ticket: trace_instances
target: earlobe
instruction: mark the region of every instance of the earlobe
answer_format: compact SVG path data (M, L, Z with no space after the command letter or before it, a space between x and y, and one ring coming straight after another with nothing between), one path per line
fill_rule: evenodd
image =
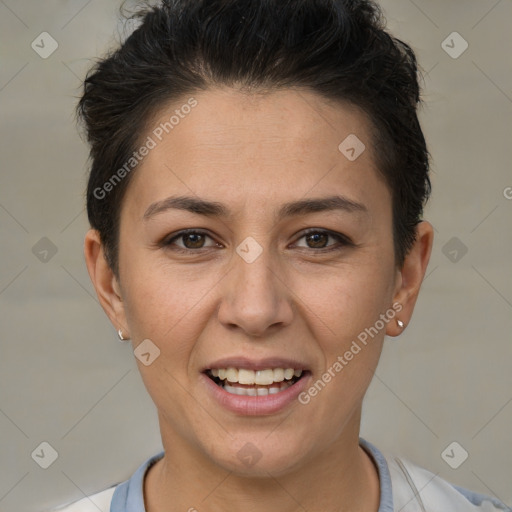
M416 228L416 239L411 249L405 258L404 263L397 277L397 283L393 303L400 303L402 307L400 313L396 317L398 322L390 322L386 330L387 336L399 336L410 322L414 308L429 261L433 244L433 227L428 221L421 221ZM402 322L403 326L399 325L398 321Z
M129 331L127 327L125 311L119 284L117 279L105 258L103 245L98 230L90 229L85 236L84 247L84 254L89 275L92 282L101 305L116 330L122 329L122 331L126 336Z

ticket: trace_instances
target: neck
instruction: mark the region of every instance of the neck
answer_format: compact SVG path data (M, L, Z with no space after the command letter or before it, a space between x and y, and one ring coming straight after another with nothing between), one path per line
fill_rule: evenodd
M357 512L378 512L380 489L377 470L370 457L359 445L359 412L352 425L347 424L343 432L325 451L308 460L299 468L278 476L273 475L254 477L241 476L221 468L171 433L162 430L165 457L159 461L147 472L144 484L146 512L171 512L184 511L219 512L227 510L243 510L247 512L258 512L262 510L275 510L281 512L316 511Z

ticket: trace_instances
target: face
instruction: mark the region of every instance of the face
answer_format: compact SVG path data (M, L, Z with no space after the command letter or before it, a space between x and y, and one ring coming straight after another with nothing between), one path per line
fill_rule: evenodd
M234 90L216 89L192 95L197 103L161 140L149 133L156 143L135 171L121 209L119 264L119 281L115 286L121 300L109 313L115 324L126 326L135 348L144 340L161 353L148 366L137 360L144 383L158 410L164 444L178 444L205 462L243 474L283 474L316 459L342 441L358 435L361 403L379 359L384 336L400 315L393 306L402 282L393 252L391 194L376 169L367 119L353 107L329 103L312 92L287 90L252 96ZM168 120L179 105L174 104L155 117L155 127ZM339 146L349 136L355 151Z

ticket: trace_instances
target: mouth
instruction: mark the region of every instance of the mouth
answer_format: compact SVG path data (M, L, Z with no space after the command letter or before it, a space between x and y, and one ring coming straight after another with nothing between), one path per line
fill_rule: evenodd
M228 393L235 395L253 397L272 395L276 395L285 391L302 379L308 374L307 370L291 368L269 368L258 370L228 367L229 368L215 368L207 369L204 373L218 386Z

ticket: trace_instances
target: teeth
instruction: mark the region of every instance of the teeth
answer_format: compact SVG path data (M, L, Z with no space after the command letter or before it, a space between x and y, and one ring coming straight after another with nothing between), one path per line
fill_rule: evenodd
M221 380L226 380L230 383L238 383L248 385L257 384L255 385L268 386L277 383L285 382L302 375L302 370L290 368L285 369L281 368L258 370L257 371L246 369L238 369L230 367L226 369L211 369L210 372L213 377L217 377ZM273 387L278 390L279 390L279 387Z
M267 370L261 370L254 372L254 383L260 385L269 385L273 383L274 381L273 374L273 370L269 369Z
M237 369L233 368L228 368L226 371L226 378L229 382L233 382L234 383L238 382L239 376L239 372Z
M284 369L280 368L277 368L273 370L273 381L276 382L282 382L284 379Z
M290 382L281 382L278 386L262 387L250 387L232 386L226 382L222 387L226 391L232 394L244 396L266 396L270 394L277 394L285 390L293 384Z
M254 384L255 382L255 376L254 371L245 369L240 369L238 372L238 382L241 384Z

